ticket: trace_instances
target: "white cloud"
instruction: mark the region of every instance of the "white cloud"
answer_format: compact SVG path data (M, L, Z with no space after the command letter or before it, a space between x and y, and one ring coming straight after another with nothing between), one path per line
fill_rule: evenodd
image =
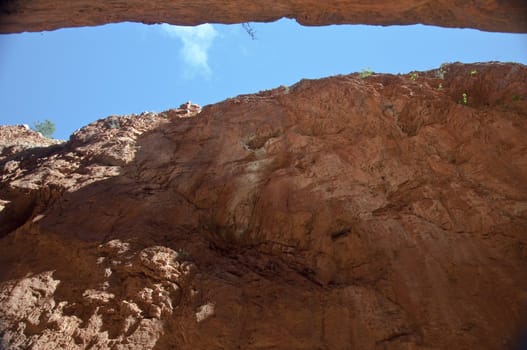
M190 70L186 73L200 73L206 76L210 76L211 70L208 64L208 53L213 41L218 34L212 24L205 24L193 27L179 26L164 24L161 25L162 30L171 37L181 39L183 46L180 52L185 63L188 63Z

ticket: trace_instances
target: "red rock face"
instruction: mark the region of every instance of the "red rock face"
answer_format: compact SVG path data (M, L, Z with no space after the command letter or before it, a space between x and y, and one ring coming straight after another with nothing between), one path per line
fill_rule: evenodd
M66 27L88 26L127 21L140 22L148 24L165 22L170 24L191 25L206 23L270 22L284 17L293 18L303 25L349 24L404 25L417 23L449 27L468 27L489 31L512 32L527 32L527 3L523 0L509 0L505 1L489 0L475 2L447 0L402 0L396 1L380 0L374 1L342 0L322 1L290 0L258 2L246 0L226 0L222 1L200 0L180 0L176 1L156 0L129 0L125 1L111 0L98 1L92 0L73 0L67 1L45 0L7 0L0 3L0 33L51 30Z
M3 170L0 191L5 213L19 224L3 231L0 243L0 330L3 348L260 349L497 349L510 347L525 321L527 293L527 67L516 64L451 64L434 71L404 75L340 76L319 80L304 80L292 86L231 99L207 107L190 119L182 109L127 117L111 117L82 128L64 145L45 154L10 155L0 163Z

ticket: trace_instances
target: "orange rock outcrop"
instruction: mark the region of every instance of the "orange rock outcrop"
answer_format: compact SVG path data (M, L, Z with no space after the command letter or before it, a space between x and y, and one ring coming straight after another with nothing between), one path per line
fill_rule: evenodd
M527 67L519 64L490 63L469 65L453 64L415 75L375 75L362 79L358 74L302 81L292 86L237 97L187 113L180 110L102 119L76 132L67 143L8 154L1 160L0 195L3 221L0 244L0 334L3 348L239 349L502 349L512 345L525 323L527 291Z
M7 0L0 3L0 33L50 30L67 27L89 26L128 21L150 24L157 23L165 23L184 25L194 25L204 23L270 22L282 18L294 18L302 25L354 24L393 25L423 24L450 27L475 28L488 31L527 33L527 3L523 0L511 0L505 1L491 0L479 1L427 0L371 1L349 0L316 1L296 0L266 1L232 0L221 1L211 0L129 0L125 1L115 0L73 0L67 1L45 0Z

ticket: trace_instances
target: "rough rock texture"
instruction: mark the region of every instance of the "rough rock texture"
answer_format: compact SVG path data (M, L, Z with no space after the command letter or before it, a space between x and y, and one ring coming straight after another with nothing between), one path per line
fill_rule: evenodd
M41 133L31 130L28 126L24 124L25 125L7 126L0 127L0 161L10 156L21 152L28 149L33 149L34 153L38 147L45 148L52 145L56 145L62 143L62 141L45 138Z
M77 131L66 145L29 157L24 152L1 160L0 198L4 200L0 246L0 335L3 348L194 349L502 349L512 345L525 320L527 296L527 67L516 64L450 64L433 71L404 75L340 76L317 80L304 80L292 86L238 97L204 108L199 115L197 107L126 117L109 117Z
M323 1L293 0L268 1L232 0L148 0L106 0L102 1L86 0L5 0L0 3L0 33L50 30L65 27L88 26L127 21L140 22L149 24L166 22L171 24L192 25L204 23L237 23L254 21L269 22L285 17L295 19L303 25L351 24L400 25L414 24L418 23L449 27L469 27L489 31L512 32L527 32L527 2L523 0L514 0L500 1L496 0L474 1L442 0L410 0L388 1L341 0Z

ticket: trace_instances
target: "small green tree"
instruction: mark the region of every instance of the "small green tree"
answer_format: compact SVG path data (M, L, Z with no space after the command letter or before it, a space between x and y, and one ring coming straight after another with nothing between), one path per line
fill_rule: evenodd
M48 138L52 138L56 128L54 123L48 119L47 119L42 122L38 121L34 123L34 125L33 129L38 132L39 132L44 136Z
M364 79L365 78L369 77L369 76L373 75L373 70L370 68L366 68L368 69L363 68L360 73L360 78Z

